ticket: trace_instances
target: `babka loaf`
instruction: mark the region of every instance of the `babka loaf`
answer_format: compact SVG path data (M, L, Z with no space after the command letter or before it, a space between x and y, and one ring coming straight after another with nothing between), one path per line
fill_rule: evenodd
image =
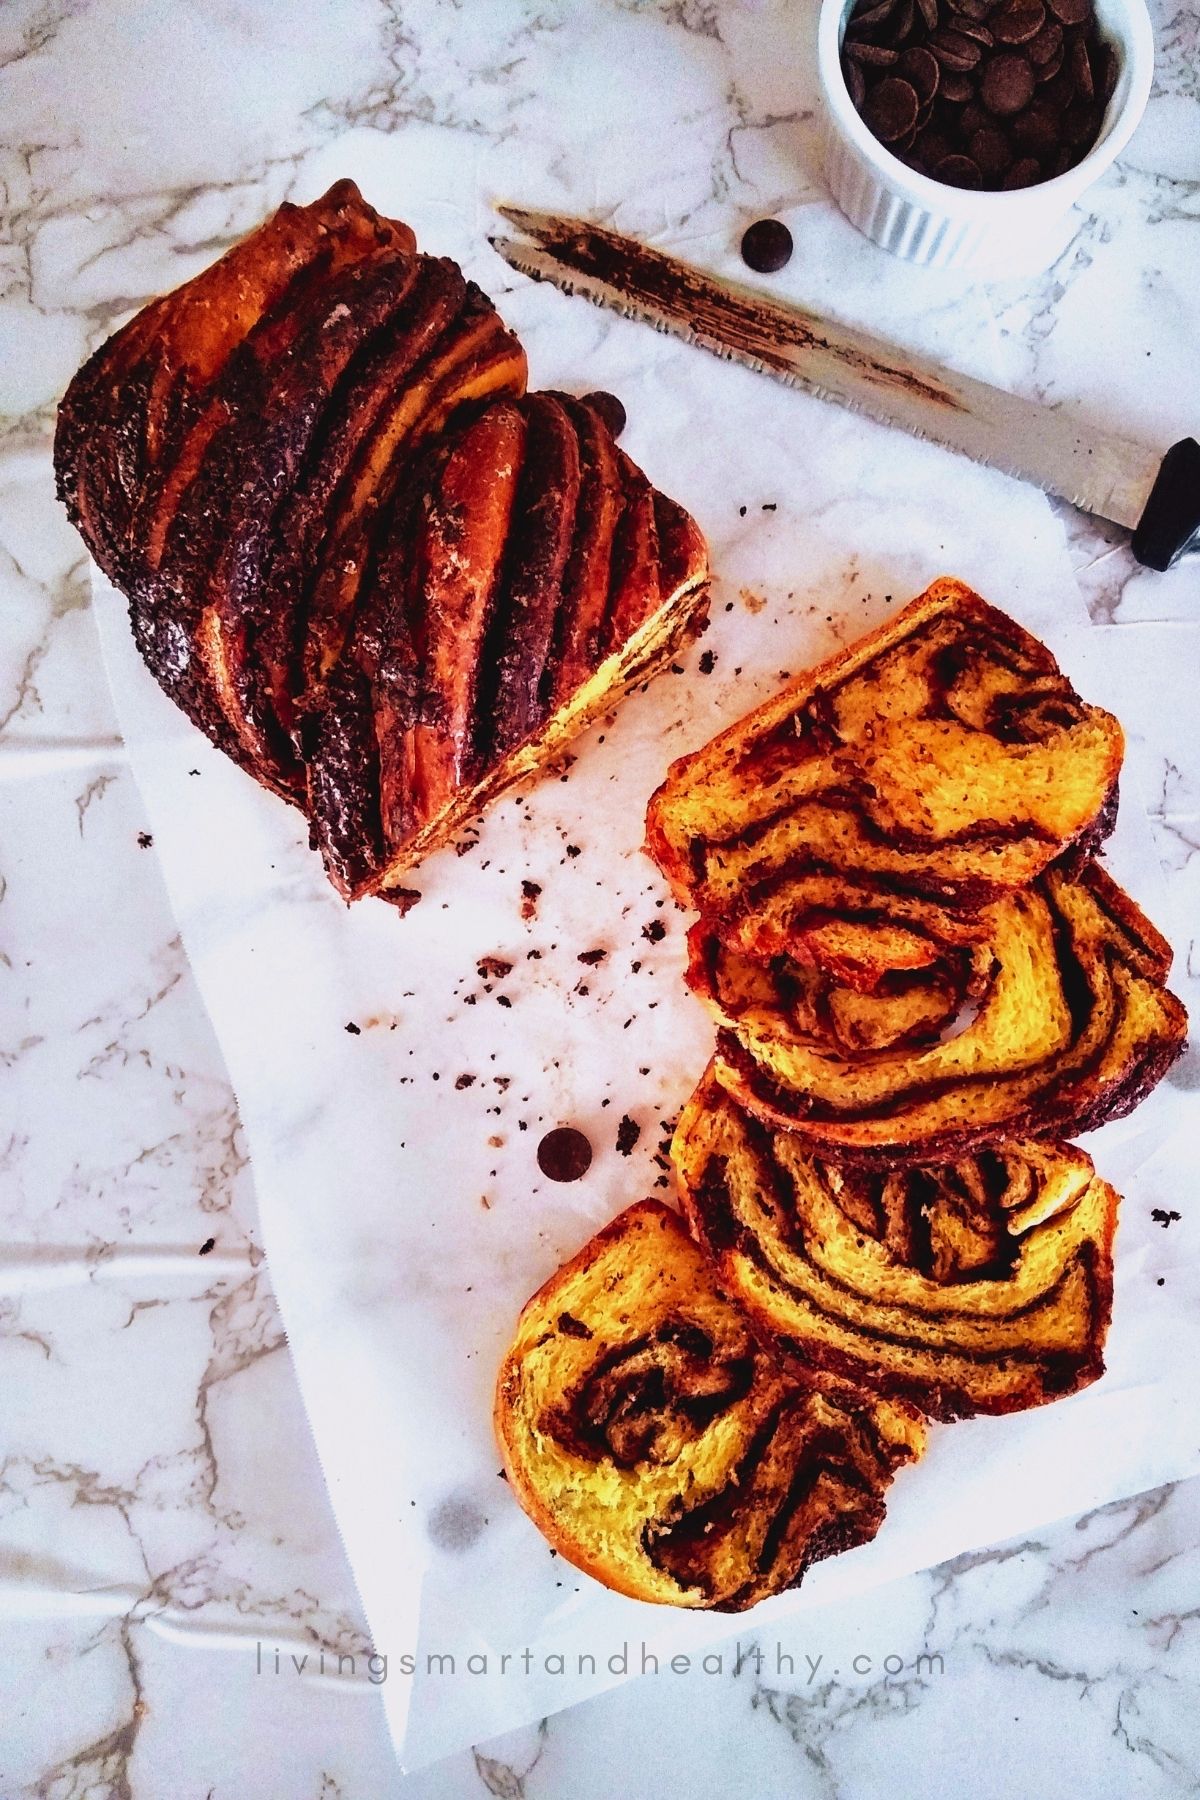
M956 981L941 966L881 980L867 993L784 956L761 962L729 949L703 924L693 932L689 980L721 1020L715 1068L721 1083L760 1118L795 1131L814 1153L890 1166L956 1158L988 1142L1092 1129L1131 1110L1161 1078L1184 1046L1188 1021L1183 1006L1163 985L1171 960L1170 947L1131 900L1097 864L1050 869L1032 886L986 908L986 937L968 950Z
M1079 699L1046 647L957 581L941 579L876 632L790 685L702 749L676 762L648 807L647 844L679 900L703 912L723 934L739 933L745 949L817 955L812 929L828 920L833 890L836 914L872 928L891 922L913 937L912 896L975 907L1027 883L1068 848L1094 849L1112 824L1123 741L1116 719ZM941 915L917 911L916 938Z
M146 309L97 351L72 382L60 410L55 455L60 493L98 564L128 596L135 639L157 680L204 732L269 788L303 807L340 891L403 896L396 876L448 837L460 820L510 782L544 764L631 682L653 673L703 615L707 558L699 530L617 450L600 408L553 395L525 397L526 356L484 295L449 261L419 254L409 228L382 218L344 181L311 207L286 206L212 268Z
M920 1414L903 1400L825 1394L788 1371L755 1336L674 1213L653 1200L627 1209L549 1280L524 1308L496 1386L495 1425L508 1479L520 1503L561 1555L616 1590L637 1599L735 1612L796 1584L814 1561L874 1536L883 1519L883 1495L897 1468L920 1455L926 1434Z
M1100 1376L1112 1298L1112 1245L1118 1200L1082 1150L1056 1141L1011 1141L958 1162L875 1171L812 1157L795 1134L765 1126L748 1114L722 1089L710 1068L681 1115L671 1153L686 1216L696 1239L713 1260L718 1278L767 1342L807 1374L909 1400L937 1420L1021 1410L1078 1390Z

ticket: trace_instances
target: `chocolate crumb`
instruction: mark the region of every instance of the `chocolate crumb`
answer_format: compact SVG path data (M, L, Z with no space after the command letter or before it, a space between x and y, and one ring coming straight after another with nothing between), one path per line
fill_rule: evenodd
M578 857L581 853L581 848L573 844L567 844L565 853L567 857L573 859Z
M701 674L706 676L711 674L715 666L715 653L710 649L706 649L701 655L698 662L698 669Z
M513 964L494 955L486 955L479 960L477 967L477 972L481 980L501 980L511 973Z
M601 948L594 948L578 954L577 959L580 963L590 966L594 966L605 960L608 954L606 950Z
M215 1246L216 1238L210 1237L200 1246L198 1254L202 1256L206 1255L212 1251Z
M558 1329L562 1334L576 1338L589 1339L593 1336L591 1329L584 1323L568 1312L563 1312L558 1319Z
M152 847L154 841L152 835L146 831L138 832L137 841L140 847L144 849Z
M631 1154L641 1135L642 1128L627 1112L620 1120L616 1136L616 1149L620 1155L627 1157Z
M461 1091L473 1086L477 1078L474 1074L466 1073L462 1073L455 1080L455 1089Z
M497 1000L497 1004L506 1009L511 1009L513 1003L511 998L504 994L496 995Z
M361 1035L361 1029L355 1022L348 1022L344 1027L345 1032L350 1035L356 1036Z
M666 927L662 920L654 919L643 928L641 935L652 944L660 942L666 937Z
M1156 1207L1151 1210L1151 1219L1166 1229L1173 1223L1181 1220L1181 1214L1176 1209L1166 1210Z
M536 917L538 899L542 891L541 885L530 880L522 880L521 885L522 897L520 905L520 915L522 919L528 921Z

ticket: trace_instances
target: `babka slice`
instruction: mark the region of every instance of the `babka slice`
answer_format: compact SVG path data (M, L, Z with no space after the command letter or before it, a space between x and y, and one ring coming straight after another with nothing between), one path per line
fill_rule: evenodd
M700 750L676 762L649 806L647 844L679 900L709 915L724 933L738 920L769 915L772 948L786 947L826 914L829 878L842 876L858 893L857 913L886 922L912 895L973 907L1029 882L1069 846L1093 849L1111 826L1124 740L1115 718L1079 699L1046 647L957 581L941 579L876 632L800 679Z
M328 680L306 744L311 818L330 876L347 897L395 890L406 872L505 787L557 755L581 729L674 654L706 604L707 563L703 540L689 517L657 491L615 444L595 407L550 393L496 402L439 438L413 472L381 541L366 600Z
M953 1163L875 1171L814 1158L794 1134L760 1124L727 1095L710 1069L682 1113L671 1152L689 1226L716 1266L719 1279L767 1342L807 1373L913 1401L927 1415L940 1419L1022 1410L1075 1391L1099 1377L1112 1301L1112 1246L1118 1200L1084 1152L1060 1142L1013 1141Z
M1184 1046L1187 1024L1185 1008L1165 987L1171 949L1133 902L1096 863L1074 870L1051 868L1032 886L985 909L986 936L967 950L957 974L945 965L886 975L866 993L823 971L779 956L763 963L726 948L704 924L693 932L689 980L721 1022L715 1068L720 1082L760 1119L795 1131L816 1154L885 1166L955 1159L988 1142L1087 1130L1128 1112L1156 1085Z
M513 1494L557 1551L608 1586L637 1599L736 1612L798 1583L812 1562L875 1536L884 1518L883 1496L897 1468L921 1455L926 1431L919 1413L904 1401L826 1395L788 1373L755 1336L674 1213L652 1200L627 1209L549 1280L524 1308L497 1382L494 1425Z

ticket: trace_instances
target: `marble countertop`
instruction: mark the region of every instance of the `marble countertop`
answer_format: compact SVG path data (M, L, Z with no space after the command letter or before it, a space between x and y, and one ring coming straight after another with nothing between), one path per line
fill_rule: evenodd
M313 1452L258 1236L253 1181L226 1072L181 948L99 664L85 560L54 499L48 453L56 399L85 353L137 304L199 269L279 202L353 172L370 195L370 169L399 151L444 171L445 192L558 196L656 230L668 204L677 244L727 242L755 215L779 211L825 250L798 274L799 294L1056 404L1074 404L1163 446L1200 425L1200 136L1197 9L1155 0L1159 76L1147 116L1122 161L1087 198L1068 246L1045 275L987 286L914 272L855 238L823 199L812 117L789 96L811 9L779 3L357 0L276 8L260 0L11 0L0 14L0 429L0 977L4 985L0 1138L0 1697L0 1796L63 1800L345 1800L482 1794L543 1800L624 1794L875 1796L1183 1796L1200 1786L1200 1480L1160 1489L803 1617L778 1648L746 1632L699 1687L653 1676L411 1778L398 1774L365 1658L365 1628ZM1188 922L1200 917L1200 741L1194 728L1200 561L1158 577L1137 569L1120 540L1063 508L1062 521L1093 621L1142 662L1158 700L1151 716L1125 722L1171 889L1181 978L1200 976ZM288 1665L323 1648L358 1657L357 1677L321 1678ZM654 160L657 216L638 215L646 159ZM1200 1087L1200 1057L1191 1049L1173 1079Z

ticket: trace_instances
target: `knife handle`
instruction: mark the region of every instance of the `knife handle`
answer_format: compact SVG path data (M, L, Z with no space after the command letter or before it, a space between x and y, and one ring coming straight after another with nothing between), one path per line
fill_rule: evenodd
M1133 553L1139 562L1155 570L1166 571L1185 550L1197 545L1200 538L1200 446L1195 439L1187 438L1178 442L1166 453L1132 540Z

